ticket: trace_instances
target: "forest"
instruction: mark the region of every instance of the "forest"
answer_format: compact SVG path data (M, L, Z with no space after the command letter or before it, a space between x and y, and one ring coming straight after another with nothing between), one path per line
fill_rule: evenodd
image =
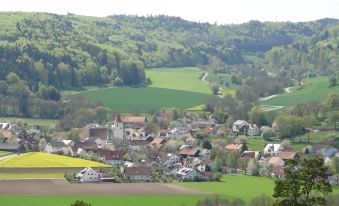
M255 73L256 79L248 80L245 86L257 85L262 90L258 96L270 95L281 92L283 86L289 85L292 78L299 78L320 75L331 75L336 72L339 65L339 20L333 19L322 19L317 21L296 23L286 22L267 22L251 21L247 23L235 25L220 25L187 21L179 17L172 17L163 15L142 17L121 15L108 16L104 18L72 15L60 15L44 13L0 12L0 102L2 106L0 114L7 116L33 116L43 118L57 118L60 114L43 114L34 106L30 109L29 105L42 105L49 108L60 104L60 90L67 88L78 88L84 86L110 84L118 86L144 86L153 82L145 74L145 69L152 68L194 66L218 72L235 74L232 80L236 84L243 76L250 77ZM246 96L246 87L242 86L237 93L241 96ZM259 85L264 79L268 79L266 85ZM4 105L20 105L5 108ZM268 72L276 76L267 76ZM260 72L263 68L267 72Z

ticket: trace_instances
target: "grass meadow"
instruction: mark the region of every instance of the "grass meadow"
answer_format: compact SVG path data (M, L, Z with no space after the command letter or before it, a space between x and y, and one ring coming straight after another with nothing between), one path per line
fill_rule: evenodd
M303 85L305 86L301 89L293 88L290 93L285 93L273 98L268 100L262 101L261 102L262 105L267 105L288 106L294 106L298 104L303 103L314 101L320 101L320 102L324 101L327 95L332 92L339 93L339 85L338 85L334 87L328 87L329 83L329 77L316 77L314 78L308 78L303 80L305 84Z
M14 156L0 161L0 168L40 168L63 167L107 167L108 165L103 164L78 158L74 158L65 156L51 154L47 153L37 152L29 152L31 153L26 153Z
M9 122L11 121L25 123L29 125L39 125L49 127L54 125L57 121L58 120L50 119L36 119L26 118L8 117L0 117L0 122Z

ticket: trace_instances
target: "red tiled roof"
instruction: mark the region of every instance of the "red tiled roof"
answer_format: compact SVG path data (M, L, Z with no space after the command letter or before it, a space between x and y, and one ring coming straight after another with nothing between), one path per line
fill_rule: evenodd
M244 153L243 151L242 157L255 158L255 151L245 151Z
M281 159L285 160L294 159L297 154L296 152L292 151L284 151L278 154L278 155Z
M243 148L243 144L229 144L225 146L225 149L232 150L241 150Z
M154 139L151 143L151 145L160 145L165 143L167 141L165 139L157 137L158 138L154 138Z
M130 175L151 175L151 168L149 167L125 167L124 170L124 174L132 176Z
M119 151L113 151L105 149L101 149L97 151L97 155L100 157L102 157L106 160L122 160L123 158L123 154L124 156L123 152Z
M192 156L196 155L199 151L199 149L197 148L194 148L190 149L183 149L180 151L180 155L188 155Z

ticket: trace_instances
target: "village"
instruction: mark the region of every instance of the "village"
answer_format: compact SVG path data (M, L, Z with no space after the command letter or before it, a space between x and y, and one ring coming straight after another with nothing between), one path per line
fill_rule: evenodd
M150 120L143 116L125 116L117 113L113 121L104 126L94 123L88 124L83 128L74 128L70 132L54 131L49 139L44 132L37 126L27 129L21 124L14 122L6 122L0 123L1 138L0 151L10 152L14 154L18 154L37 151L91 160L112 166L104 169L86 167L76 173L65 174L65 178L71 182L84 183L113 182L161 182L184 181L219 181L224 173L259 176L265 176L271 178L284 178L284 161L310 155L317 155L323 157L328 165L333 157L339 157L338 149L329 145L319 145L312 147L305 147L302 152L295 151L286 140L272 142L267 144L259 150L249 150L246 139L262 139L263 135L278 132L279 128L279 122L275 121L272 125L259 127L244 120L236 120L230 128L217 123L213 118L205 117L199 117L189 113L185 114L173 121L171 112L160 112L155 115L156 122L163 123L159 131L153 132L148 128ZM334 172L329 171L328 175L335 185Z

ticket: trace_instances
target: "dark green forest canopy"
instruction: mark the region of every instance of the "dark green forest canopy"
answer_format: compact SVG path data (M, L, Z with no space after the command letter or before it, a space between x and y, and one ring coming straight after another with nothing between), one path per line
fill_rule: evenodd
M332 70L333 64L338 66L338 20L332 19L324 19L312 22L296 23L287 22L283 23L251 21L247 23L238 25L216 25L187 21L177 17L159 16L141 17L120 15L103 18L69 15L60 15L40 13L19 13L6 12L0 14L0 80L5 79L6 75L13 72L26 82L32 91L38 91L42 85L50 85L59 88L109 83L132 85L142 85L147 83L144 68L216 65L220 62L227 65L246 64L258 64L274 71L287 70L294 70L297 66L301 70L316 70L320 68L325 71ZM263 61L255 62L247 56L254 56Z

